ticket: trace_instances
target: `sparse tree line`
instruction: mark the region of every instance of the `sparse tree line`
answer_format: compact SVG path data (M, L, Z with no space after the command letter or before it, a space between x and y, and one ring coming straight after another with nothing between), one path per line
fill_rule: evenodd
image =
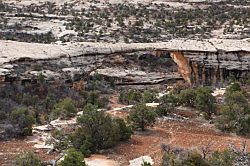
M233 33L235 29L235 25L239 25L243 28L249 26L250 21L248 16L250 15L248 8L238 8L227 4L238 3L238 1L230 1L226 3L223 1L220 5L212 3L208 3L208 7L204 9L197 8L191 9L172 9L160 4L141 4L135 5L127 3L121 4L107 4L107 6L101 9L93 5L86 9L77 10L73 8L72 4L65 3L63 6L59 7L52 3L48 2L39 6L33 4L27 7L21 8L10 5L4 3L0 3L0 11L4 12L17 13L17 16L22 17L22 13L30 13L30 17L37 17L31 13L35 13L44 14L44 19L50 19L45 16L46 13L60 15L73 15L74 18L65 23L66 29L74 30L78 33L78 37L73 39L80 41L95 41L118 42L123 41L127 43L130 42L150 42L163 41L175 38L184 38L188 37L195 38L211 38L211 31L224 28L224 34ZM44 42L49 43L58 40L65 42L70 40L72 36L64 36L56 40L53 36L47 36L54 40L48 40L43 38L35 40L35 42ZM20 39L9 34L7 39L16 40ZM112 28L117 25L117 29ZM34 36L30 38L38 38Z
M164 153L162 160L162 166L216 166L233 166L235 165L246 166L250 164L250 155L246 150L245 142L242 143L242 147L241 148L237 148L233 145L228 145L230 146L226 149L221 151L212 151L211 147L212 143L210 142L209 144L204 146L197 149L185 149L176 147L172 147L166 144L162 144L162 150Z
M0 120L1 128L4 128L4 132L0 137L6 137L4 138L23 136L31 134L31 128L33 124L45 124L54 119L61 118L66 119L75 116L79 109L84 107L85 105L90 104L96 105L99 108L107 108L109 101L105 94L105 90L107 92L110 86L107 82L101 80L101 78L95 77L88 79L85 89L87 90L77 91L69 87L62 81L56 80L53 85L45 81L43 76L38 76L38 83L10 84L1 85L0 90Z
M164 166L233 166L237 165L242 166L248 166L250 163L250 154L246 150L246 146L244 141L241 148L237 148L231 143L228 148L224 150L220 151L212 151L211 147L213 143L194 149L185 149L177 147L172 147L167 144L162 144L161 147L163 154L161 165ZM57 165L62 166L84 166L86 165L84 161L81 153L73 149L69 149L66 154L64 160ZM42 161L32 153L26 153L21 155L17 156L16 161L15 159L14 165L21 166L42 166ZM150 163L145 162L140 166L151 166Z
M36 34L38 33L31 34L23 32L15 32L8 31L4 32L0 32L0 39L3 40L12 40L21 42L36 43L51 43L56 41L56 40L52 32L51 31L46 33ZM15 29L14 27L13 29Z
M212 94L213 90L208 87L201 87L193 89L188 89L177 91L173 91L166 95L160 98L157 98L157 93L152 91L146 91L143 93L137 90L122 91L119 98L120 102L124 104L134 104L135 106L132 110L130 114L130 119L140 128L144 130L148 123L144 122L143 119L147 119L147 116L149 116L149 125L153 124L155 116L167 116L175 112L175 108L178 106L184 106L193 108L201 112L202 116L206 119L211 121L211 123L214 123L216 127L222 131L235 133L241 135L249 136L250 132L250 113L249 94L242 90L240 84L236 82L232 82L228 87L225 94L224 101L222 105L216 103L216 98ZM146 107L146 103L150 103L152 102L159 102L159 106L155 109L151 109ZM145 111L145 114L139 115Z
M174 9L170 10L163 5L157 5L153 4L149 5L142 5L136 6L129 4L110 4L108 8L100 10L95 7L91 8L88 10L84 10L80 13L84 16L79 18L79 16L70 23L68 25L77 31L82 35L86 34L87 36L90 29L84 25L101 26L108 25L101 30L105 33L92 32L101 37L104 35L112 38L118 33L124 35L124 42L152 42L160 39L165 40L161 35L166 35L169 39L179 37L196 37L209 38L211 31L221 28L223 24L229 21L233 23L229 26L238 25L247 26L249 22L248 16L249 14L249 10L242 8L234 8L233 6L223 5L211 4L205 9ZM112 23L122 27L122 30L118 30L109 36L105 35ZM107 13L110 13L114 16L112 20ZM145 24L150 24L150 28L144 27ZM135 20L130 20L131 17L135 17ZM83 23L83 26L79 25Z
M64 160L58 165L83 165L83 156L87 157L91 154L111 147L115 145L120 141L125 141L129 139L132 133L132 128L126 121L120 118L114 118L107 114L102 110L108 107L109 100L104 93L110 85L99 76L96 75L89 78L84 91L75 91L74 89L67 87L62 81L56 81L54 85L48 84L41 75L36 84L28 83L21 85L17 84L7 85L3 85L0 89L1 99L0 106L0 126L5 132L1 134L1 139L32 135L32 128L34 124L45 124L57 118L64 119L69 119L76 116L77 112L81 111L84 113L77 118L77 125L68 131L60 130L54 130L52 133L53 138L57 140L54 143L55 148L60 151L68 151ZM41 160L31 153L27 153L17 157L15 161L14 165L21 165L26 166L30 165L34 166L42 164Z
M234 132L240 135L244 135L249 136L250 116L248 100L248 96L236 82L231 83L227 88L223 105L216 105L216 101L215 97L211 95L212 91L211 88L203 87L183 90L175 89L159 99L157 91L151 90L147 90L143 92L136 90L121 91L119 101L124 104L133 104L134 106L129 112L128 117L124 119L113 117L98 108L106 108L109 102L96 91L85 92L76 92L66 88L61 84L58 91L52 91L42 86L44 83L42 79L40 85L25 87L14 87L12 91L6 88L2 89L2 95L5 95L5 102L8 95L12 100L8 106L2 104L2 119L6 122L5 118L19 129L19 134L24 135L30 135L32 131L31 128L33 124L44 119L48 121L58 118L67 119L74 117L79 110L84 113L77 118L77 126L69 131L57 130L53 131L52 136L57 140L54 145L57 150L66 152L66 157L60 164L64 166L74 164L84 165L83 159L93 153L115 146L118 142L129 140L134 130L146 130L148 126L153 126L157 117L167 116L174 112L176 107L181 105L195 108L204 114L204 118L209 119L221 130L227 132ZM239 158L234 153L227 151L210 153L209 156L204 157L202 153L196 151L176 150L170 150L165 148L163 159L163 165L183 165L202 164L200 165L227 164L231 165ZM20 156L15 160L17 166L19 162L34 162L38 165L42 163L34 154L28 153ZM15 93L19 90L26 91L31 88L33 92L38 95L32 97L26 93ZM98 75L89 84L90 89L95 87L94 85L101 79ZM22 104L27 106L20 109L18 105L13 106L14 99L19 99ZM153 102L158 102L161 104L156 108L147 107L145 103L151 103ZM38 104L45 114L41 114L35 110L34 104ZM3 110L11 106L14 108L11 112L6 114ZM43 96L46 90L50 93L49 98L47 95ZM38 99L42 96L45 97L40 103ZM47 117L41 117L47 114L50 115ZM54 95L59 96L56 100Z

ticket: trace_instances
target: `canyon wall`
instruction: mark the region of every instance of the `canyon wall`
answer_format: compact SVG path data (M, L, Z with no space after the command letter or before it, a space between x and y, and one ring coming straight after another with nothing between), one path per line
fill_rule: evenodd
M170 72L171 70L164 72L164 78L160 75L161 70L144 72L137 69L136 64L131 66L133 69L127 66L128 60L126 56L139 56L141 53L144 57L148 55L171 57L178 67L178 71L187 82L191 84L204 84L209 85L213 84L217 85L226 80L232 75L239 80L249 79L250 63L250 42L241 40L207 40L203 41L187 40L174 40L163 43L134 43L130 44L120 43L115 44L103 43L77 43L55 44L39 44L8 41L4 41L0 40L0 78L1 82L10 82L16 80L28 81L32 78L36 77L41 74L45 76L47 80L62 79L69 83L73 83L82 79L95 71L103 72L107 75L106 71L110 71L111 76L114 72L116 77L124 77L120 80L130 80L131 74L139 81L142 76L146 82L158 82L159 80L179 78L179 76ZM170 60L166 64L165 69L174 68ZM121 64L117 70L117 62ZM150 76L152 78L146 78ZM118 59L113 58L118 57Z
M204 84L209 85L213 84L215 85L219 85L225 81L226 81L231 77L233 77L240 81L244 81L249 78L250 64L250 52L242 51L235 51L231 52L215 52L217 53L209 52L183 52L184 57L188 60L190 68L191 68L191 72L190 76L191 82L198 84Z
M214 85L219 85L224 82L231 78L235 78L240 81L244 81L250 78L250 52L244 51L237 51L227 52L223 51L213 52L191 51L181 51L177 52L177 51L173 52L165 51L155 51L154 54L156 56L162 56L169 53L174 62L178 65L178 72L183 76L184 80L191 84Z

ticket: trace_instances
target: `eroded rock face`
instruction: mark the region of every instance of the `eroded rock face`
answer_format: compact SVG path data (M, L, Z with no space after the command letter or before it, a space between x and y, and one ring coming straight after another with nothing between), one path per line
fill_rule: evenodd
M158 84L163 82L182 79L181 75L177 73L177 66L170 57L165 58L163 57L156 57L149 52L135 52L131 53L122 53L114 55L101 55L95 56L93 55L89 56L85 55L85 56L62 57L58 59L51 59L47 60L38 59L34 60L30 59L20 59L9 62L13 68L3 70L6 74L3 73L2 78L2 82L10 82L8 83L18 82L23 84L28 83L36 83L39 79L40 75L41 76L50 83L59 79L64 81L67 84L75 89L80 90L84 89L86 79L90 76L94 76L95 74L99 74L108 81L113 81L117 85L145 85Z
M229 76L232 76L239 80L241 80L248 79L249 75L250 67L250 54L249 52L241 51L238 51L234 52L218 52L214 53L194 52L183 52L183 53L185 57L189 62L189 66L191 67L191 79L193 83L204 84L210 85L213 84L217 85L224 81L228 79Z
M72 84L76 82L80 81L91 73L96 71L104 75L112 77L119 77L118 80L124 79L131 82L135 82L149 80L153 82L158 79L166 78L175 75L178 79L177 70L177 65L179 72L186 81L190 83L205 84L217 84L224 81L231 75L235 76L238 79L247 79L250 69L250 42L241 40L206 40L202 41L188 40L173 40L163 43L139 43L129 44L119 43L115 44L101 43L80 43L54 44L39 44L5 41L0 41L0 72L1 82L12 82L18 80L27 81L42 74L50 81L58 78ZM164 62L159 58L166 58ZM162 72L162 76L157 76L158 74ZM141 77L140 73L145 75ZM113 76L115 72L117 75Z
M192 69L189 63L187 58L185 57L183 53L179 52L173 52L172 51L171 56L174 61L178 66L179 72L188 83L192 83L191 82Z

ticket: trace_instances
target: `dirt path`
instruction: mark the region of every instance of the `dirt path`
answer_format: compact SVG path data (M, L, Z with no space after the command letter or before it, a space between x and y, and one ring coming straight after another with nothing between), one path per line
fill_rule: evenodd
M117 162L108 158L104 155L91 155L91 157L85 159L86 164L89 166L117 166L118 164Z
M49 161L50 160L57 158L58 154L57 153L47 154L47 151L45 150L40 149L36 149L32 146L35 144L31 143L28 143L29 139L30 138L25 138L27 139L15 139L8 141L0 141L0 166L10 166L14 165L12 163L16 156L19 154L26 152L33 152L37 155L43 160Z
M161 145L164 144L168 144L175 147L190 148L196 148L199 150L202 146L207 145L211 142L211 150L221 150L227 148L229 144L233 144L237 147L241 147L242 143L246 141L249 153L250 151L250 140L242 137L228 135L217 132L210 126L203 125L198 123L167 121L158 125L144 133L137 133L133 135L130 141L126 143L123 143L114 148L110 154L109 153L110 158L118 160L121 165L128 165L129 161L135 158L145 155L151 156L154 159L155 165L160 165L161 160L162 156Z
M11 162L16 155L22 153L26 151L28 151L32 150L32 144L28 144L27 145L26 140L13 140L9 141L0 141L0 165L11 165Z
M111 161L117 161L119 164L116 165L129 165L129 160L137 158L141 156L148 156L152 157L156 166L160 165L161 160L162 156L161 145L164 144L168 144L175 147L188 148L199 148L210 143L212 144L211 147L212 150L221 150L227 148L229 144L233 144L239 148L243 142L246 141L248 150L250 153L250 140L242 137L226 134L216 131L212 125L206 123L202 123L194 120L184 121L173 121L167 120L165 121L161 120L152 128L145 132L135 132L132 136L131 140L121 143L115 147L104 152L103 155L108 157L107 159ZM57 153L47 154L45 150L38 150L34 148L32 143L28 143L27 139L22 140L0 141L0 165L10 165L14 157L18 154L29 151L33 151L44 160L48 161L57 158L58 154ZM100 159L92 162L100 162Z
M145 155L149 155L154 159L155 165L159 165L162 157L161 146L163 144L167 144L184 148L199 148L211 142L212 142L211 148L214 150L220 150L228 147L228 144L232 143L239 147L241 146L242 142L246 141L247 143L248 150L250 153L250 139L246 139L242 137L234 136L229 135L220 133L215 131L212 126L202 124L197 122L187 122L165 121L157 124L156 126L145 132L136 132L132 137L130 141L120 144L114 148L109 150L109 151L106 155L112 159L119 162L119 164L124 166L129 164L129 160ZM11 162L16 155L22 153L22 152L33 151L43 159L46 160L50 160L56 158L58 154L46 154L46 151L40 150L35 150L32 143L27 143L27 140L13 140L11 141L0 141L0 165L11 165Z

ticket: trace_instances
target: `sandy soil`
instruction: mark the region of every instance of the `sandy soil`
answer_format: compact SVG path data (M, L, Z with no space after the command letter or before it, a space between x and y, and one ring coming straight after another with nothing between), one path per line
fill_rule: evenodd
M47 154L47 150L40 149L36 149L32 146L34 145L33 143L29 143L30 139L29 137L25 139L15 139L8 141L1 141L0 139L0 165L3 166L12 166L13 159L18 155L27 152L33 152L37 155L43 160L45 161L49 161L54 159L58 159L59 155L59 154L54 152L49 154Z
M119 161L120 165L128 165L128 161L141 156L146 155L150 156L154 159L155 165L160 165L161 160L162 156L161 145L164 144L168 144L174 147L191 148L196 148L199 150L202 146L207 145L211 142L211 150L221 150L227 148L230 143L240 148L242 143L246 140L247 142L248 151L250 151L250 139L246 139L242 137L233 136L220 133L215 131L211 126L203 125L197 122L184 122L166 121L157 124L157 125L146 132L142 133L135 133L129 142L120 144L111 151L108 155L111 159L115 159Z
M215 130L212 125L206 124L196 121L184 121L180 122L174 121L165 121L161 120L154 127L145 132L135 132L130 141L125 142L120 144L113 148L108 150L103 153L104 156L93 156L87 160L96 163L102 162L109 166L120 165L128 165L130 160L131 160L144 155L148 155L154 159L155 165L159 165L162 157L161 147L162 143L169 144L172 146L186 148L200 148L210 142L212 143L211 150L221 150L228 147L229 144L232 143L239 147L245 140L247 143L248 150L250 153L250 139L245 138L221 133ZM22 140L0 141L0 165L11 165L11 161L17 154L28 151L32 151L39 155L42 159L48 161L57 158L59 154L53 153L48 155L46 150L38 150L34 149L32 143L28 143L27 139ZM113 162L116 161L117 163Z
M116 166L119 164L115 161L110 159L104 155L93 155L90 157L85 159L86 164L89 166Z
M142 156L149 156L153 158L155 165L160 165L163 152L161 150L161 144L167 144L174 147L189 148L195 148L199 150L202 147L211 143L211 150L222 150L228 147L229 144L233 144L237 147L240 148L243 142L246 141L248 150L250 153L250 139L233 135L222 133L216 130L214 126L197 118L195 111L177 111L176 114L189 118L189 120L181 120L183 121L158 119L154 127L150 128L144 132L135 132L132 136L131 140L119 144L114 148L103 151L101 155L95 155L85 160L94 165L102 163L102 165L111 166L120 165L124 166L129 165L129 161ZM25 139L6 141L0 141L0 165L9 166L16 155L22 153L22 152L33 151L45 161L49 161L53 159L58 159L60 154L54 152L51 154L47 154L47 150L35 149L30 141L33 137L29 137ZM125 106L118 103L118 95L113 95L110 100L110 105L111 109ZM121 111L120 113L112 114L113 116L126 117L128 112L126 111Z

